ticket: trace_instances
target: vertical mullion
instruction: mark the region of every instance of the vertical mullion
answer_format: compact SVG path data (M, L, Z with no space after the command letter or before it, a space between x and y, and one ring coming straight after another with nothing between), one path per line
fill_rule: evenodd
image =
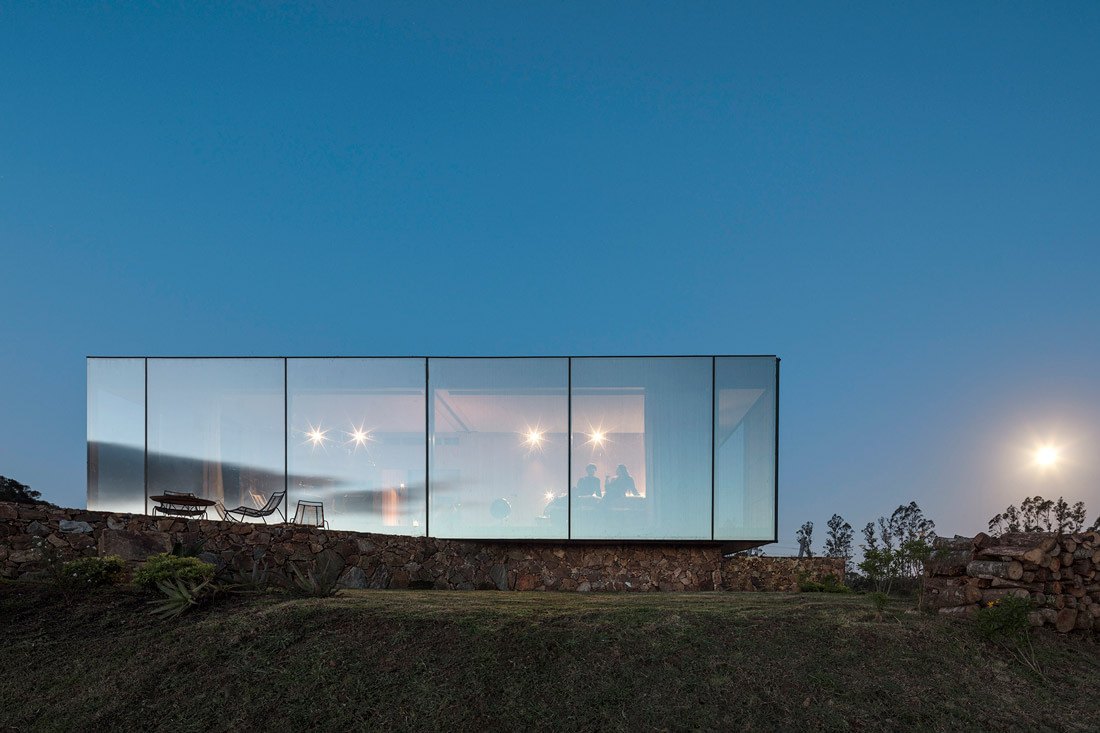
M567 474L567 539L571 539L571 510L572 504L571 485L572 467L571 469L573 436L572 425L572 357L568 357L567 362Z
M712 390L711 395L712 410L711 423L711 499L710 503L711 513L711 540L715 540L715 525L716 517L715 506L716 486L715 482L716 478L716 473L715 469L716 463L716 421L717 417L716 406L717 397L716 386L716 357L712 357L712 382L711 386Z
M778 543L778 513L779 499L778 495L779 475L779 382L780 360L777 356L775 367L775 440L774 451L775 455L774 482L773 490L775 495L773 517L773 541Z
M430 389L429 358L425 356L425 389L424 393L425 401L425 517L424 521L425 537L430 536L430 472L430 460L432 436L430 429Z
M149 399L148 386L148 357L144 357L144 364L144 446L143 469L144 503L144 513L149 514L148 499L149 495L148 476L148 403Z
M283 518L285 522L290 509L290 393L286 388L287 358L283 356Z

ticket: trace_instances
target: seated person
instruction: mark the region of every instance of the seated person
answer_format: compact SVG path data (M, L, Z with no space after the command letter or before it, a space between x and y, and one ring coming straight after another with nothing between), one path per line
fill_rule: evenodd
M598 467L594 464L590 463L585 467L586 475L578 479L575 492L577 496L593 496L600 497L601 493L600 480L594 475Z
M624 464L619 464L616 470L616 476L613 478L609 476L605 478L604 487L604 500L610 499L613 503L617 503L623 500L627 496L639 496L640 494L637 490L633 479L629 474Z

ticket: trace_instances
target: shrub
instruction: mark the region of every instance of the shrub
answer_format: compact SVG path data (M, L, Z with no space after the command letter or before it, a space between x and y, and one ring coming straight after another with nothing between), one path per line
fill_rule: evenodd
M1007 650L1022 663L1041 676L1042 672L1034 649L1030 640L1030 613L1034 610L1035 604L1030 598L1020 598L1012 596L1006 596L988 603L978 611L976 617L976 628L981 635Z
M799 577L798 588L803 592L847 593L851 592L850 588L840 583L835 575L829 574L824 576L821 583L816 583L808 580L806 575L803 572Z
M62 566L61 576L65 584L71 588L90 588L114 584L120 580L125 570L124 561L119 556L110 555L101 557L88 557L66 562Z
M868 594L868 596L872 603L875 613L875 619L882 622L885 609L888 601L888 597L886 593L876 591Z
M164 597L148 602L152 607L148 612L163 619L175 618L192 609L210 604L220 589L208 579L198 582L176 578L158 582L156 587Z
M157 588L159 584L175 581L180 581L197 584L212 578L215 570L214 566L192 557L181 557L166 553L160 553L149 557L145 565L134 571L133 580L135 584L151 590Z
M203 547L207 538L202 538L189 545L184 545L182 541L178 541L174 542L172 550L170 554L179 557L198 557L203 551Z
M266 556L252 559L251 566L246 565L251 553L238 553L228 565L221 571L217 577L224 585L225 590L238 593L260 593L269 590L277 579L276 574Z
M296 563L288 562L290 573L278 573L274 575L275 580L293 595L301 597L329 597L337 594L339 587L339 580L343 566L343 559L333 551L325 551L315 558L310 567L303 571Z

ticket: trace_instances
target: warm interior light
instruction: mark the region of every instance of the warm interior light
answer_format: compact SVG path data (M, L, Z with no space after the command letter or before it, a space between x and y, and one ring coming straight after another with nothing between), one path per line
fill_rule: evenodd
M357 429L351 433L352 440L358 445L362 445L369 439L368 434L360 429Z
M321 430L319 426L314 428L311 424L308 434L307 435L308 441L315 445L322 445L327 438L326 436L327 430Z
M527 443L531 445L536 445L540 443L542 439L542 436L540 432L536 430L532 430L527 433Z
M603 432L597 430L590 434L590 442L598 445L602 443L605 437Z
M1049 446L1044 446L1039 449L1036 454L1036 462L1042 466L1050 466L1057 462L1059 455L1056 448Z
M555 494L551 491L547 491L545 494L545 497L547 501L551 501L555 498Z

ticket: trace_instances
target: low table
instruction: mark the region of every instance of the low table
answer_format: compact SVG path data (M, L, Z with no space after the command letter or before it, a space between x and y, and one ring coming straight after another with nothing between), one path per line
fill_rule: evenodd
M183 495L156 495L148 497L159 504L154 509L164 514L187 517L196 516L201 513L205 518L206 508L216 505L216 501L198 497Z

